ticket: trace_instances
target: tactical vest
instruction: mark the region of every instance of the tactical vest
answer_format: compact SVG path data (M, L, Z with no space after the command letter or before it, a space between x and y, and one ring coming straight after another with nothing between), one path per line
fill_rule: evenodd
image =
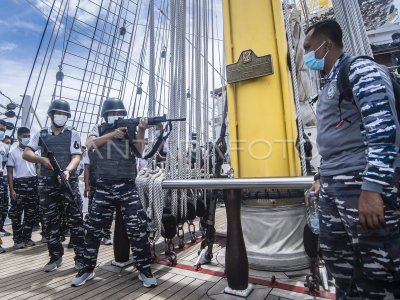
M121 140L110 140L96 150L94 150L90 157L91 161L91 173L96 179L115 180L132 180L136 178L136 159L126 138ZM104 130L104 132L99 127L99 132L104 135L115 129Z
M96 182L96 177L94 171L95 160L97 156L95 150L91 149L92 150L88 150L87 154L89 158L90 164L90 172L89 176L90 186L94 187Z
M71 160L70 145L71 145L72 131L68 129L66 129L62 132L60 134L56 135L49 134L47 129L43 129L40 133L41 137L43 138L49 149L49 151L52 151L62 170L63 170L67 167ZM40 176L47 177L54 176L54 172L46 168L42 165L40 165ZM47 157L42 147L41 152L41 157ZM71 175L74 173L72 171Z

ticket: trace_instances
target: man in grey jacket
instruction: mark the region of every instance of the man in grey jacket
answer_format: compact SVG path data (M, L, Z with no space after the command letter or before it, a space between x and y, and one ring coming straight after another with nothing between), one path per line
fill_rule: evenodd
M320 228L320 247L328 269L335 279L337 287L337 299L359 298L366 299L400 299L400 264L399 201L397 197L398 177L396 170L399 161L400 127L397 119L394 94L389 74L385 68L367 59L356 59L350 66L349 78L353 93L353 100L344 99L339 106L339 94L337 82L338 73L351 56L343 52L342 31L337 21L328 20L317 23L308 29L304 44L305 53L304 62L311 69L320 71L325 75L317 104L317 143L322 160L319 172L311 189L319 196Z

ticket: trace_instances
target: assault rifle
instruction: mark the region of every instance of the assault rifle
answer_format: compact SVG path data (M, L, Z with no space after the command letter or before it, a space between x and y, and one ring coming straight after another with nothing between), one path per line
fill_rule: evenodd
M125 138L127 138L132 150L137 157L141 158L141 154L137 151L135 147L133 146L136 141L136 127L139 125L141 117L133 118L126 119L120 118L112 124L102 124L99 128L99 136L103 135L107 131L114 130L118 128L127 128ZM162 116L151 117L147 117L148 125L153 126L162 123L168 122L169 131L166 136L160 136L157 140L153 148L144 158L146 159L152 157L156 152L160 146L163 140L166 140L168 136L172 129L172 122L179 121L186 121L186 118L167 119L166 114Z
M63 189L64 189L66 193L65 195L68 199L72 198L74 201L77 208L81 215L82 215L81 209L75 195L69 182L66 178L65 175L58 162L54 155L54 152L49 149L47 145L42 136L39 135L39 143L43 148L44 152L49 160L54 170L54 172L57 178L59 177L61 181L61 185Z

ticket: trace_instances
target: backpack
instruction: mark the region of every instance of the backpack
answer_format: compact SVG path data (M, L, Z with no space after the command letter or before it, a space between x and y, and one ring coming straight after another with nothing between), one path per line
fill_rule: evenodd
M339 99L339 111L341 111L341 104L343 100L351 100L354 104L354 98L352 90L352 86L351 86L349 77L350 67L353 62L358 59L368 59L375 62L374 59L368 56L355 56L348 58L344 65L340 68L338 73L337 80L337 84L338 90L340 94ZM390 77L393 89L395 100L396 109L397 115L398 119L400 115L400 84L398 79L395 74L390 73Z

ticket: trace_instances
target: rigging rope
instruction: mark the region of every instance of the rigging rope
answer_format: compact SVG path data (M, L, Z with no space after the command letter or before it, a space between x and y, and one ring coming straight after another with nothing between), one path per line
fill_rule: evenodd
M35 55L34 61L29 75L28 80L22 99L18 112L16 119L16 124L15 122L13 130L10 138L14 139L15 137L15 132L17 123L20 116L22 107L25 100L25 99L30 82L36 63L43 41L50 19L51 14L52 14L55 2L55 0L53 0L53 3L51 8L43 31L41 37L39 44L39 46Z
M344 34L343 35L345 50L349 52L353 55L364 55L373 56L369 41L367 35L358 0L349 0L345 1L339 0L332 0L333 9L337 20L341 26Z
M37 76L37 80L35 85L33 94L32 96L30 105L29 110L31 109L35 98L37 89L42 75L42 72L47 60L47 65L45 69L43 77L45 78L48 71L50 65L51 59L53 56L54 51L57 40L57 38L59 34L61 26L61 22L59 24L56 33L54 37L54 41L50 51L49 57L47 58L48 53L53 39L54 32L57 26L58 20L61 12L61 8L64 1L65 0L62 0L61 4L60 5L60 9L58 10L56 18L53 26L45 53L40 69L40 70ZM36 111L42 92L44 85L44 80L43 80L39 90L39 94L38 94L36 103L34 111ZM61 16L61 21L65 13L65 6ZM33 120L33 118L30 125L31 128ZM47 125L47 118L46 120L46 127ZM53 94L53 98L52 101L54 99L54 95Z
M96 23L95 24L91 42L90 45L84 72L81 85L79 92L79 94L77 100L76 108L76 112L78 112L79 104L81 97L82 92L86 76L87 70L90 60L89 60L92 53L92 50L95 39L96 34L99 21L101 12L101 8L100 8L96 19ZM75 112L72 125L74 126L77 114ZM80 114L78 120L80 119L81 114L82 110L80 110ZM104 0L101 0L101 4L100 5L102 6ZM85 102L83 102L82 107L83 109L83 106ZM68 50L66 49L66 47L64 51Z
M304 135L303 122L301 117L300 102L299 92L298 88L297 71L295 60L295 57L293 41L292 24L291 26L288 5L288 0L283 0L283 9L285 24L287 32L288 48L290 59L291 73L292 81L292 85L294 94L296 114L297 125L298 131L298 135L300 143L299 148L300 148L300 152L302 171L302 175L307 175L306 159L305 148L305 142Z
M171 118L175 118L178 117L178 112L176 103L175 99L177 86L176 73L177 75L176 69L178 65L177 48L176 50L177 39L176 37L177 33L176 14L177 0L170 0L170 9L171 19L170 23L171 41L170 45L171 49L171 59L170 78L171 86L170 91L169 106L170 110ZM175 126L172 130L169 141L169 150L167 154L167 164L169 168L168 170L167 177L169 179L173 178L177 178L176 170L177 160L177 151L175 143L178 139L178 132ZM171 214L177 217L178 211L178 203L177 190L171 190L172 197L171 202Z

